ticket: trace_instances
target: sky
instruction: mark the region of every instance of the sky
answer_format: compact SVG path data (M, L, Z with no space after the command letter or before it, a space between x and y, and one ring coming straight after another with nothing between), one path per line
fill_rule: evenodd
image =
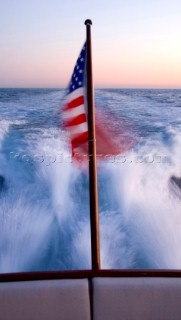
M0 87L16 87L63 88L67 86L73 70L75 63L85 39L85 28L84 21L88 18L93 21L92 30L93 70L95 88L109 87L124 88L181 88L181 0L86 0L0 0Z

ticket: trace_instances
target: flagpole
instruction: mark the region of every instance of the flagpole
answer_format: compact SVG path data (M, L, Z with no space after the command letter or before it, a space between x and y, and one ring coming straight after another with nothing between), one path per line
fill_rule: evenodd
M90 213L91 235L91 245L92 267L93 270L100 270L100 251L99 228L99 223L98 200L98 194L97 177L96 154L96 143L95 122L94 99L93 81L92 66L91 38L91 29L92 21L88 19L85 22L86 27L87 57L87 97L88 119L88 124L89 140L88 144L89 148L89 183L90 205Z

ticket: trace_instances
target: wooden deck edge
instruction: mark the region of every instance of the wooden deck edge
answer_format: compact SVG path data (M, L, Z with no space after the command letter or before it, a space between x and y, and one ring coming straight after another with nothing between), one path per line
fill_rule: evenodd
M28 281L45 280L68 279L85 279L85 278L89 279L97 277L176 277L181 278L181 270L157 270L153 269L145 270L137 270L133 269L129 270L120 270L110 269L108 270L100 270L96 271L92 270L78 270L58 271L28 272L8 273L4 273L0 274L0 282L9 282Z

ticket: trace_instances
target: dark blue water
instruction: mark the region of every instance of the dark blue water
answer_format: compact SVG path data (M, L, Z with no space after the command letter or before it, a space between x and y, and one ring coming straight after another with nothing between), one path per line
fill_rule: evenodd
M67 134L62 127L61 110L63 103L64 90L48 89L0 89L0 175L6 178L0 193L0 272L28 271L37 270L53 270L90 268L90 238L88 174L72 163ZM169 177L173 174L181 177L181 90L162 90L100 89L95 92L96 103L99 113L107 114L109 125L116 128L126 135L135 139L134 145L118 159L110 158L100 163L98 172L99 190L99 202L101 245L101 256L102 268L181 268L181 202L170 189L168 185ZM125 128L120 127L126 122Z

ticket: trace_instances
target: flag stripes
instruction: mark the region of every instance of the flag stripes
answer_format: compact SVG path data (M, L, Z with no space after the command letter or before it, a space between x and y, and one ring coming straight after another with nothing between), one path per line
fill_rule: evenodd
M73 151L75 147L80 144L88 140L88 128L86 115L84 101L84 92L83 88L79 88L68 94L66 98L66 102L67 102L64 107L63 114L64 122L65 126L69 132L70 137L72 145L72 147Z

